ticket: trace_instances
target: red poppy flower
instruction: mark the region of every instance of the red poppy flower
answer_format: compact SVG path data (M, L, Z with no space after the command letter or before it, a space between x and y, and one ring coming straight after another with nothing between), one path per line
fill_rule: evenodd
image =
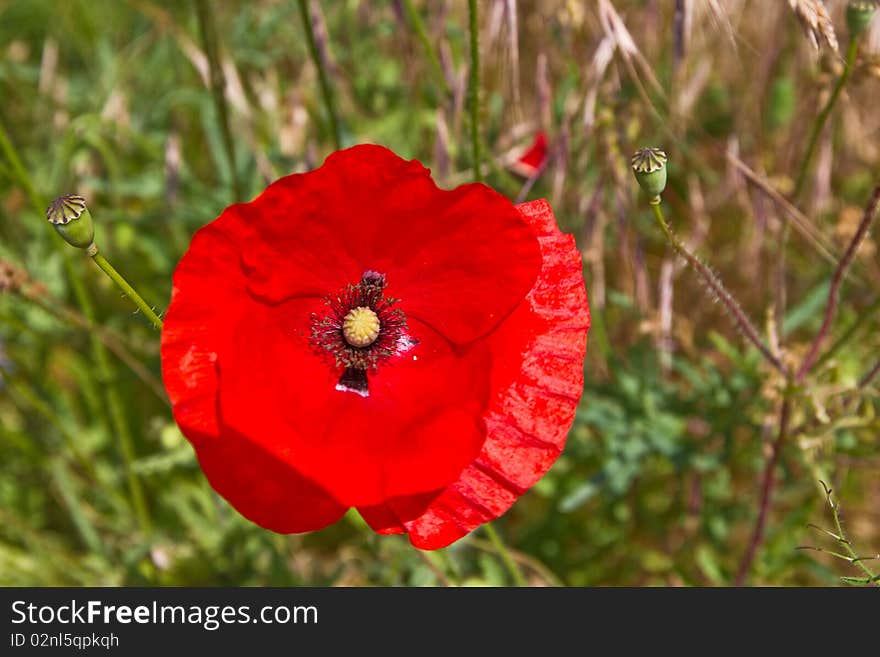
M513 171L519 175L528 178L538 175L542 171L546 165L548 156L548 141L545 132L538 132L533 141L525 151L509 166Z
M561 451L580 396L589 316L580 259L571 237L560 234L546 201L516 206L484 185L474 184L447 191L436 188L427 169L378 146L361 145L332 154L317 171L280 178L250 203L233 205L197 233L177 268L161 346L163 376L177 422L192 444L210 484L247 518L266 528L285 533L316 530L337 521L349 507L356 507L375 530L384 533L407 532L415 546L428 549L443 547L503 512L547 471Z

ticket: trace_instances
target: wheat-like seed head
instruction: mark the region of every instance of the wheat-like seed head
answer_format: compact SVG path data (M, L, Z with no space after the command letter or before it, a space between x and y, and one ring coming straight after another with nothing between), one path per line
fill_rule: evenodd
M789 0L789 3L815 50L819 50L822 40L837 53L838 43L830 15L822 0Z

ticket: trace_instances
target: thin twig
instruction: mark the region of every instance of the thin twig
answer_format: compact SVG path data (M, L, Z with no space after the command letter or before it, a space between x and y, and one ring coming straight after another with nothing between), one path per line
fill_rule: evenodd
M780 414L778 435L772 446L772 450L764 471L759 511L746 552L739 565L735 579L735 585L740 587L744 584L758 550L763 542L767 517L769 512L773 490L775 485L775 469L778 463L782 447L786 439L790 417L790 400L786 397L782 403Z
M834 273L828 295L823 322L799 368L795 376L795 381L799 382L803 380L818 357L821 346L828 335L836 312L840 290L846 271L852 262L861 243L866 236L876 214L880 197L880 185L877 185L873 192L857 230Z
M849 556L846 560L860 568L868 576L868 582L876 583L878 579L877 575L863 563L867 559L863 557L859 557L852 547L851 543L847 538L843 530L840 515L840 503L834 504L832 496L832 491L824 482L820 481L822 486L825 491L827 500L832 509L836 532L838 541L844 548Z

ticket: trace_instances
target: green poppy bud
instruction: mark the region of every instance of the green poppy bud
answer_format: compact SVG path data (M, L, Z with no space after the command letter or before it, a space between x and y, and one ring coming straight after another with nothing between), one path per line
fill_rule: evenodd
M76 195L65 195L54 200L47 209L46 215L47 219L64 239L68 243L76 248L85 249L92 245L94 240L94 227L91 215L82 196Z
M646 148L636 151L631 160L631 165L637 181L646 194L652 199L657 198L664 191L667 180L667 155L663 150L656 148Z
M858 36L867 29L875 13L876 6L874 2L870 0L850 0L846 9L846 19L848 28L850 33L853 38Z

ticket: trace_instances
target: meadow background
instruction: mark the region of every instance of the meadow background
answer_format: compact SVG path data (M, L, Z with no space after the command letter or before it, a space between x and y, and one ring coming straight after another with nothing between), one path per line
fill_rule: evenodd
M781 361L797 367L821 325L834 270L856 231L872 189L880 180L880 19L862 39L850 76L822 132L802 190L793 193L812 125L843 71L848 38L842 2L762 0L500 0L479 2L480 128L487 182L512 199L549 198L561 227L578 239L593 314L583 400L565 452L547 476L495 524L531 585L727 585L736 582L759 515L765 469L775 450L782 403L789 403L789 429L778 450L764 534L741 582L762 585L834 585L879 572L878 562L852 560L880 551L880 431L878 383L880 276L875 229L862 243L849 270L822 357L799 386L791 386L745 341L693 271L677 259L654 222L629 170L630 153L641 146L662 146L671 158L663 209L677 233L720 275ZM340 143L377 142L425 163L446 188L472 179L468 108L469 51L468 4L462 0L307 2L312 53L298 2L276 0L212 2L0 0L0 585L410 585L512 583L503 561L482 530L437 553L419 553L402 537L375 537L354 514L318 533L281 537L250 524L212 492L171 416L159 378L158 334L82 253L65 245L44 221L47 202L62 193L80 193L89 201L102 251L160 312L169 303L171 272L194 232L237 198L250 199L281 174L311 169ZM547 167L527 180L510 166L539 131L548 135ZM314 58L322 63L339 123L329 115ZM838 528L820 480L831 487L844 524Z

